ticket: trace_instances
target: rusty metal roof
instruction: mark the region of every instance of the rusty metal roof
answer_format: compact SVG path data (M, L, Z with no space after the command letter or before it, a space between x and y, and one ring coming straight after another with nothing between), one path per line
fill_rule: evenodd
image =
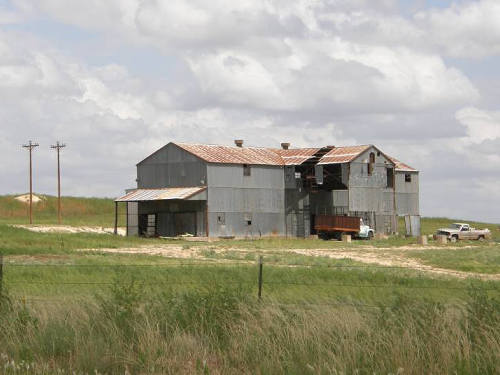
M370 145L361 145L363 146L358 146L336 147L334 148L322 157L318 163L319 165L324 164L336 164L347 163L352 161L358 156L365 151L373 146Z
M393 157L389 156L388 157L395 165L395 170L398 171L402 171L417 172L419 171L410 166L404 163Z
M300 165L313 157L323 148L292 148L288 149L226 146L220 145L177 143L171 142L182 149L203 160L210 163L235 164L268 165L277 166ZM321 157L317 164L335 164L348 163L352 161L362 153L373 145L361 145L357 146L335 147ZM393 163L397 164L396 170L417 171L407 165L387 156Z
M138 202L160 200L182 200L190 198L206 189L206 187L194 187L172 188L146 189L136 189L119 198L114 201L116 202Z
M196 144L174 143L177 146L205 161L212 163L235 164L271 165L284 165L283 159L272 149L268 148L244 147L236 147L216 145Z
M303 163L309 159L321 149L319 148L299 148L297 149L274 149L273 151L280 155L283 160L283 165L299 165Z

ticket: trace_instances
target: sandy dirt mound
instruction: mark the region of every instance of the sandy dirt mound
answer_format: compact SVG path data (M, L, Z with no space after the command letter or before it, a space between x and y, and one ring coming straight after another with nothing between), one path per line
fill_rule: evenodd
M21 195L14 198L16 200L25 203L29 203L30 197L29 193L24 195ZM33 194L32 197L32 202L34 203L38 203L43 200L45 200L45 197L37 196Z
M98 227L86 226L79 226L53 225L32 225L34 226L26 225L13 225L13 227L21 228L40 233L84 233L107 234L113 234L114 230L113 228ZM122 236L126 235L126 228L118 228L118 234Z

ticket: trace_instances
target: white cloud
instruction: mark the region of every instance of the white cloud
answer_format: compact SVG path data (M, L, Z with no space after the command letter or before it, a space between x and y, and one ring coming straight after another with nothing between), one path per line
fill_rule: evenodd
M500 139L500 111L489 111L483 110L473 107L468 107L460 110L456 113L456 117L459 122L466 126L467 130L467 140L475 144L479 144L487 140L493 140Z
M416 14L415 19L422 29L427 30L427 35L432 37L431 43L439 46L441 50L451 56L460 57L477 58L487 56L492 56L500 54L500 2L497 0L483 0L479 1L464 2L457 4L453 3L449 8L441 9L434 9Z

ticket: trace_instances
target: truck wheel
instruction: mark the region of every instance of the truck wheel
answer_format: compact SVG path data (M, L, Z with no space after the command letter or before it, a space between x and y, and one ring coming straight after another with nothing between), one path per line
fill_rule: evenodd
M367 238L368 240L372 240L374 236L373 232L369 231L371 232L368 232L368 236Z
M453 236L450 238L450 242L454 243L457 242L458 239L457 236Z

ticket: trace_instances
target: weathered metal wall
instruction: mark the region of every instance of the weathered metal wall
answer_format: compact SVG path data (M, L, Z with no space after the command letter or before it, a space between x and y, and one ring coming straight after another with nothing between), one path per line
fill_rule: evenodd
M137 184L138 188L152 188L175 187L205 186L207 181L207 164L202 160L173 144L168 144L141 162L137 166Z
M404 215L419 215L419 172L412 172L398 171L395 174L396 202L397 215L403 216ZM411 174L411 182L405 182L405 174Z
M284 211L284 187L285 181L283 168L278 166L266 166L250 165L250 176L244 176L244 170L243 165L215 164L209 164L207 168L208 188L208 211L209 237L226 236L233 236L240 237L249 236L254 237L285 234Z
M388 187L387 174L387 168L392 168L391 162L381 153L372 147L356 158L350 165L349 192L349 211L363 217L365 221L378 232L393 232L397 229L395 227L394 210L394 191L392 187ZM375 154L375 162L370 176L368 169L369 157L372 152Z
M126 231L127 236L135 236L139 234L138 231L138 203L136 202L127 202L127 233Z

